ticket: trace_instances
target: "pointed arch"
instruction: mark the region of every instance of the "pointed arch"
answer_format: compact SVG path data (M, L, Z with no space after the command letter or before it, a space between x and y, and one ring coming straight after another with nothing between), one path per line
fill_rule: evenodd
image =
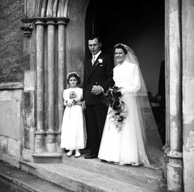
M54 17L53 13L53 9L55 1L58 1L56 0L48 0L47 5L46 13L46 17Z
M66 0L59 0L59 4L57 13L57 17L62 17L63 13L64 7Z
M54 2L53 9L53 16L56 17L57 17L57 12L58 8L59 0L55 0Z
M40 17L41 10L43 2L42 0L36 0L35 7L34 16L36 17Z
M68 17L68 9L70 0L66 0L64 8L64 12L63 13L64 17Z
M71 0L36 0L34 15L36 17L68 17L68 12L69 4Z
M47 1L49 0L43 0L42 6L41 9L41 17L45 17L46 10L47 6Z

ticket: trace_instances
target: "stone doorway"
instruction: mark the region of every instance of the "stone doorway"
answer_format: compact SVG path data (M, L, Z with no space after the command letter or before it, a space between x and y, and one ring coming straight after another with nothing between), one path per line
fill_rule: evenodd
M192 59L193 55L191 51L194 43L188 43L188 39L192 42L192 32L193 27L192 23L193 8L193 4L190 0L186 1L165 1L165 11L164 10L164 1L151 1L139 0L135 2L130 1L126 4L127 1L111 1L107 0L106 3L111 3L107 6L100 1L90 0L77 1L71 0L55 0L51 1L45 0L43 5L41 1L27 0L28 4L37 5L28 8L27 15L30 19L29 21L37 21L36 26L40 26L40 32L46 28L45 22L49 24L51 31L54 24L65 25L60 27L66 32L65 36L66 42L62 45L65 45L65 62L68 72L75 69L82 74L82 71L85 55L87 55L87 46L85 38L93 31L104 37L103 42L104 48L107 52L111 52L112 47L115 43L123 41L128 44L133 48L142 64L142 71L149 90L156 92L159 76L159 69L160 63L164 58L155 60L155 51L159 48L155 41L149 41L157 38L158 32L150 33L150 31L146 31L144 27L149 27L149 22L144 25L140 22L136 24L141 30L132 33L131 29L135 28L132 21L127 22L129 31L128 29L125 36L119 34L125 31L125 26L121 22L132 17L134 22L136 17L137 21L150 18L146 15L152 15L152 19L159 15L162 19L165 13L165 48L166 72L167 86L166 92L167 98L167 110L166 123L168 127L166 137L167 142L166 146L170 148L171 152L177 152L168 155L171 160L170 166L174 167L173 172L176 167L180 167L179 173L180 181L173 181L171 182L181 184L181 177L184 170L186 176L190 174L190 164L186 164L182 172L182 149L185 160L192 160L192 153L183 146L189 142L192 137L189 133L192 129L183 120L190 119L190 114L193 115L192 105L190 105L191 100L189 96L190 92L186 91L190 84L190 80L193 76L192 71ZM30 55L31 70L33 71L38 63L36 61L36 49L37 27L32 34ZM37 116L36 111L37 106L33 105L32 117L36 120ZM66 17L71 20L66 27L67 20L61 22L58 17ZM61 11L53 9L52 5L56 5L60 2ZM162 23L159 19L155 19L156 23L164 27L164 19ZM125 12L124 8L129 8L126 14L130 16L126 18L121 15ZM161 2L163 9L163 15L157 7ZM36 130L37 126L32 124L32 129ZM147 13L144 16L134 13ZM37 97L36 96L32 90L33 99ZM142 34L151 37L146 39ZM117 26L118 31L111 28ZM152 56L151 59L147 57L148 54ZM150 71L154 75L148 76ZM184 128L188 128L185 135ZM153 27L154 22L150 22ZM194 184L190 181L190 186ZM49 3L49 6L43 6ZM109 36L110 32L114 34ZM184 78L184 84L181 82ZM174 81L177 86L173 85ZM151 47L153 49L146 49ZM146 45L150 45L148 48ZM170 130L172 133L170 136Z
M102 39L104 51L111 54L114 44L120 42L128 44L135 52L139 60L141 69L148 89L152 96L156 95L158 91L158 85L160 65L161 61L164 60L164 2L161 0L156 4L154 0L147 2L144 0L140 0L136 2L123 0L119 1L113 1L107 0L105 5L102 0L97 1L87 0L79 2L71 0L61 1L56 0L54 4L50 4L49 1L45 1L46 4L42 4L37 0L34 6L34 14L32 10L26 10L27 18L24 22L33 22L35 30L33 30L31 40L31 61L34 65L31 70L35 69L36 79L35 91L32 91L34 102L34 108L32 116L36 118L30 126L36 128L35 137L35 145L31 149L38 153L45 151L45 144L47 153L59 152L59 148L56 149L56 137L60 136L60 124L62 117L63 108L62 101L62 90L66 87L65 82L65 74L74 70L83 75L84 58L88 56L87 39L88 35L94 32L99 34ZM53 96L58 92L57 98Z
M114 44L121 42L128 44L135 52L139 60L141 69L145 80L148 91L154 96L157 94L158 88L159 73L161 60L164 60L164 2L161 0L156 4L154 0L147 2L143 0L134 2L124 0L118 1L107 1L105 5L102 0L98 1L87 0L79 2L73 1L67 1L64 5L61 0L58 9L54 6L58 1L53 6L47 2L48 5L37 2L33 17L25 22L34 21L36 30L33 31L32 40L31 62L36 64L34 66L37 75L35 97L40 99L36 99L35 107L36 111L35 118L36 123L35 144L35 150L38 154L43 152L45 143L42 141L46 140L47 152L58 152L55 147L55 137L60 135L60 124L63 110L61 92L65 86L64 74L74 70L83 75L84 58L88 56L87 42L86 40L88 35L94 32L99 34L102 38L103 46L104 51L111 54ZM55 103L54 93L58 88L58 97ZM46 78L51 76L54 78L48 78L49 82L43 78L43 73ZM60 9L60 5L64 8L65 12ZM47 106L46 101L48 101L48 107L43 108L43 106ZM55 64L53 72L53 60ZM62 66L64 70L59 70ZM49 94L44 95L44 91ZM48 10L43 12L46 8ZM151 70L152 75L149 74ZM46 118L44 120L43 114ZM57 71L58 69L60 74Z
M165 99L165 77L163 65L164 57L164 47L165 37L164 30L165 26L164 15L165 14L164 1L160 0L157 3L153 0L148 2L144 0L134 1L129 1L123 0L119 1L113 0L114 1L108 0L105 5L103 1L94 2L96 1L90 1L87 9L86 18L86 41L88 36L93 33L97 33L101 37L102 43L102 49L107 53L112 54L112 51L115 44L120 42L129 45L134 50L140 63L140 67L150 96L150 100L153 105L153 111L156 119L163 143L165 145L165 105L164 107ZM88 55L87 40L86 42L86 58ZM160 94L160 97L156 96Z

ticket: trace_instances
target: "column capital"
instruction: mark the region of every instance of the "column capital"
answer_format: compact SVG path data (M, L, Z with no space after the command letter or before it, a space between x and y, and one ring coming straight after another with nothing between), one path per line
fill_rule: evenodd
M34 29L34 23L33 19L29 18L24 18L20 20L24 23L22 27L19 28L23 31L24 31L24 35L29 38L31 37L33 29Z
M24 18L20 20L24 23L35 23L37 26L37 24L41 24L48 23L48 22L52 24L53 22L58 24L67 25L69 21L69 18L65 17L38 17L34 18Z
M58 17L57 20L57 24L60 25L65 25L66 26L69 21L69 18L63 17Z
M35 25L44 25L45 23L45 19L43 18L34 18Z
M37 130L35 131L35 135L45 135L47 133L45 131L41 129L42 130Z
M47 20L45 24L48 25L56 25L56 20L54 19L50 19L52 20Z
M170 146L167 144L165 144L162 149L163 149L164 153L167 154L170 152Z
M20 20L24 23L30 23L34 22L34 19L33 18L29 18L27 17Z
M167 154L168 157L175 159L182 159L183 157L183 156L182 152L176 151L169 151Z

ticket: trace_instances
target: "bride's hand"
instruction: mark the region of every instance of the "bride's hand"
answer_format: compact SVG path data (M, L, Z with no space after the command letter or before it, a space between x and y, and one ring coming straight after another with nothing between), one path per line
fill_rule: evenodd
M120 89L122 95L125 95L123 94L127 93L127 89L123 88Z

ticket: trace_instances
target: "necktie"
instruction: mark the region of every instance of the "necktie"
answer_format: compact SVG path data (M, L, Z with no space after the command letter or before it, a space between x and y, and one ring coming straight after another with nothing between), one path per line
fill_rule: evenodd
M92 66L94 64L95 60L95 55L93 55L92 62Z

